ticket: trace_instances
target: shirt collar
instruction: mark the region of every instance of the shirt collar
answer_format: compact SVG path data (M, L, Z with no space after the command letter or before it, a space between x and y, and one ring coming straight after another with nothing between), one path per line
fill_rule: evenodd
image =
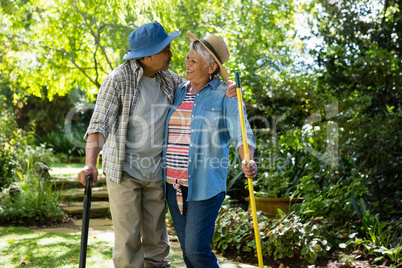
M135 72L138 68L141 68L142 69L137 60L138 59L132 59L128 60L131 67Z
M215 76L207 85L210 85L214 90L220 85L220 81L221 81L219 76Z

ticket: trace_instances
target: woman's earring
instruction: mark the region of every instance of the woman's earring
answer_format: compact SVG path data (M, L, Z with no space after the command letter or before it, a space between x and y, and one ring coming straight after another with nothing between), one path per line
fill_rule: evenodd
M212 75L210 73L209 80L212 80Z

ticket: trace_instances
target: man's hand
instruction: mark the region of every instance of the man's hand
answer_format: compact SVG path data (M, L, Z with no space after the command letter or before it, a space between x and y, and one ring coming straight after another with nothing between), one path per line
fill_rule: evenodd
M86 154L85 165L83 169L78 173L78 181L86 187L86 176L92 173L92 187L98 179L98 171L96 167L97 160L100 152L101 152L104 142L105 144L105 139L101 133L97 132L96 133L92 133L88 135L87 139L86 148Z
M227 83L228 87L228 88L226 92L226 96L228 96L230 98L234 97L237 98L236 86L235 82L234 82L230 80L229 79Z
M247 178L255 178L257 175L258 169L256 164L254 160L250 160L249 164L248 162L247 164L246 160L243 160L242 163L242 168L244 173Z
M92 185L93 187L98 179L98 171L94 165L86 165L78 174L78 181L85 186L86 186L86 177L87 175L92 174L93 179L92 180Z

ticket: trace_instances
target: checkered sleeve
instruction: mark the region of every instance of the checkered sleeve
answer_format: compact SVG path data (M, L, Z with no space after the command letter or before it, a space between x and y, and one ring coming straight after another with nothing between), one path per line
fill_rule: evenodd
M120 84L115 77L111 75L106 78L102 84L98 94L96 103L87 131L85 135L85 139L87 139L88 135L94 133L101 133L106 139L109 135L114 124L119 113L120 105L120 100L119 96L120 90Z

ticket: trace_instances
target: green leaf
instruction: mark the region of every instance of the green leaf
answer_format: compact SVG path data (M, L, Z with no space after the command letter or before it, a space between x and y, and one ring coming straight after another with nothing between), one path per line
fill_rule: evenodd
M303 254L303 256L307 254L308 252L308 247L307 246L303 246L301 253L302 256Z

